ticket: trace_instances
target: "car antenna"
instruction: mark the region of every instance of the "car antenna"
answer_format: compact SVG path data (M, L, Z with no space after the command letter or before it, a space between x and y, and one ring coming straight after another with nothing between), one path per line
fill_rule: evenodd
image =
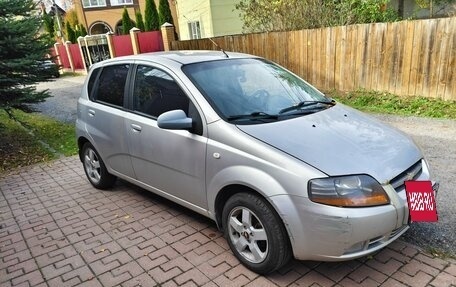
M228 54L214 41L213 42L212 38L208 38L222 53L227 57L225 58L229 58Z

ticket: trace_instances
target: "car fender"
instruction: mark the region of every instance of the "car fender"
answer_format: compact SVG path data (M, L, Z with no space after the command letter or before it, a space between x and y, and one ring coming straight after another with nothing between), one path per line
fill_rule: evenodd
M272 204L273 204L269 197L280 194L285 194L286 192L282 185L271 175L255 167L240 165L236 165L225 168L217 172L207 183L207 197L209 205L208 207L210 215L215 215L215 202L218 194L226 187L232 185L240 185L251 189L257 192Z

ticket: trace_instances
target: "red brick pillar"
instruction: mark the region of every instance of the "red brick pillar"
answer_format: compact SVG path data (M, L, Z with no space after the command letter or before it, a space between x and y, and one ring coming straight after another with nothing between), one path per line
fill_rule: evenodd
M172 50L171 43L176 40L175 37L175 28L172 24L165 22L161 27L162 38L163 42L163 46L165 51L169 51Z

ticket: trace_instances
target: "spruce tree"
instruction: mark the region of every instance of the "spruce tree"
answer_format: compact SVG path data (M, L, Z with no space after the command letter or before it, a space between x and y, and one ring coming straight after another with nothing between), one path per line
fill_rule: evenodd
M167 22L167 23L174 24L168 0L160 0L159 3L159 24L160 26Z
M130 18L127 10L125 6L124 9L122 16L122 34L129 34L129 32L133 27L133 26L132 22Z
M48 91L37 92L34 85L39 82L49 79L55 71L43 68L42 62L52 46L52 41L47 33L39 35L38 32L43 23L41 18L36 11L36 5L33 0L0 0L0 107L7 110L11 108L18 108L26 111L30 110L27 104L44 101L49 95Z
M142 31L143 32L145 31L145 27L142 15L140 11L137 11L135 15L136 21L136 27Z
M146 0L145 9L145 31L155 31L159 30L159 22L157 9L154 0Z

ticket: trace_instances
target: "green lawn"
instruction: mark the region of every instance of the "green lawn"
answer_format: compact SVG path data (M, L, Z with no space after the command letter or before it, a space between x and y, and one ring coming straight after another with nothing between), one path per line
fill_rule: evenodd
M347 93L337 92L332 92L326 93L330 96L342 103L363 111L369 112L410 116L456 119L456 101L445 101L437 99L420 97L401 97L387 93L361 90Z
M12 110L13 119L10 117L6 111L0 109L0 172L18 167L24 166L57 158L62 155L69 156L77 153L77 148L75 140L75 130L73 124L65 124L51 118L35 113L27 113L17 110Z

